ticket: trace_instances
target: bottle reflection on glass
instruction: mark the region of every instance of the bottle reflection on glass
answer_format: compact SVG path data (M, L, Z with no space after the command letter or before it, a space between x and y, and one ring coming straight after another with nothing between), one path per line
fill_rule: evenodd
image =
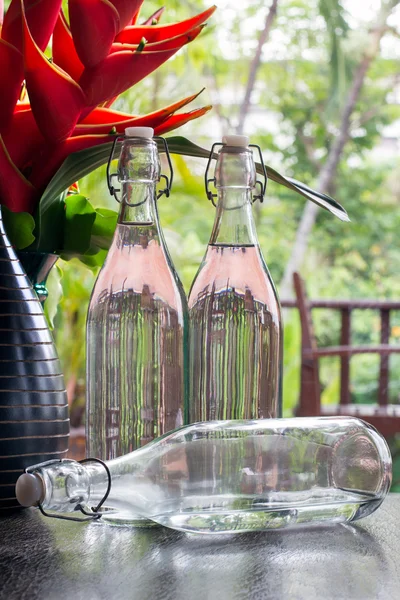
M118 169L122 195L117 227L105 264L100 272L91 297L87 322L87 410L86 414L87 454L104 459L113 459L144 445L159 435L183 424L185 406L185 360L187 307L183 289L174 270L160 230L156 205L156 184L160 176L159 160L156 142L150 137L140 137L143 131L132 128L123 142Z
M215 176L218 198L216 218L207 251L192 286L189 297L190 339L190 398L189 413L191 422L218 419L266 418L279 416L281 399L282 335L280 307L276 292L258 243L252 212L252 191L256 184L256 172L252 153L245 136L227 136L218 156Z

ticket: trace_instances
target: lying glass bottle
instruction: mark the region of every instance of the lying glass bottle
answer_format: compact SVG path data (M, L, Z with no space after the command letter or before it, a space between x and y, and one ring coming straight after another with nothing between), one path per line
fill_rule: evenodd
M333 523L353 521L370 514L382 503L391 483L391 456L386 442L373 427L358 419L343 417L328 417L235 421L217 421L186 426L166 435L129 454L107 462L112 484L109 495L101 510L101 520L117 524L129 523L132 515L141 515L159 524L181 531L203 533L228 533L283 528L310 523ZM53 461L32 467L18 479L16 490L17 499L24 506L40 505L40 509L68 513L82 508L89 513L104 497L108 482L107 470L98 462L80 463L68 460Z

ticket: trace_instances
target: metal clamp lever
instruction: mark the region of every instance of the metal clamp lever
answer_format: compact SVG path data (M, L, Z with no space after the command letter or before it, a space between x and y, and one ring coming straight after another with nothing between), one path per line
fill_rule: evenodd
M249 144L248 148L257 148L259 155L264 178L264 181L256 180L255 187L259 186L260 192L253 196L253 204L257 199L262 203L264 199L268 178L267 172L262 155L262 152L260 146L253 144ZM217 197L217 194L212 192L209 188L209 184L213 182L215 186L215 177L211 178L208 177L208 174L212 159L214 158L214 151L215 147L220 146L224 146L225 144L217 142L212 145L205 172L205 187L207 198L216 206L215 198Z
M260 188L260 193L253 196L253 203L258 199L260 200L260 203L263 203L265 195L267 185L268 181L268 176L267 172L263 158L261 149L259 145L253 144L249 144L249 148L255 148L258 150L260 161L261 166L263 171L264 181L262 182L259 180L256 181L256 186L258 185Z
M108 497L110 492L112 483L110 470L104 461L96 458L87 458L77 462L81 464L88 462L97 462L101 464L106 471L108 479L108 483L106 491L103 497L96 507L92 508L90 512L86 511L84 507L79 503L76 507L76 510L78 510L83 514L87 516L85 518L72 517L46 512L40 503L38 505L40 512L46 517L78 522L86 522L101 519L102 514L98 512ZM52 464L59 464L65 461L62 459L56 459L44 462L25 469L24 473L34 473L38 468L51 465Z
M157 201L164 194L168 199L172 187L173 177L173 167L167 142L164 138L157 136L152 138L160 147L160 143L166 155L170 173L169 177L164 174L160 174L160 180L164 179L166 183L166 187L158 192L156 197ZM108 189L111 195L114 196L118 203L121 203L121 199L118 194L122 191L114 187L113 180L119 176L118 172L111 173L111 164L114 158L115 150L117 144L127 139L126 136L118 136L114 139L106 169ZM133 207L143 204L144 202L133 204L127 204Z

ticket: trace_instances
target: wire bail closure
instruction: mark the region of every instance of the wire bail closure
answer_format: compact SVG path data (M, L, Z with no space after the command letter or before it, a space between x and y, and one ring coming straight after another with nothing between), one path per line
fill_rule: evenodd
M129 138L125 135L115 136L107 164L106 172L108 188L111 195L116 199L118 203L121 203L121 199L118 195L122 189L114 187L113 180L119 176L118 172L111 172L111 164L114 158L115 150L118 143L120 143ZM156 141L157 145L162 145L166 154L170 175L160 174L160 180L163 179L166 185L164 189L159 190L156 197L157 201L164 194L168 199L172 187L173 179L173 167L167 142L164 137L154 136L152 139ZM144 203L143 202L131 204L127 202L126 205L134 207Z
M85 522L97 520L101 518L102 514L98 512L101 507L107 499L111 490L112 483L110 470L104 461L96 458L87 458L77 462L82 464L89 462L96 462L102 465L107 473L108 483L106 491L103 497L96 507L91 508L91 512L86 511L84 507L79 502L75 509L80 511L86 518L71 517L63 515L53 514L45 511L40 503L37 505L41 513L46 517L77 522ZM48 466L52 464L59 464L65 461L62 459L53 459L27 468L23 471L26 473L33 473L40 467Z
M263 204L268 180L268 176L260 146L255 144L249 144L247 148L256 148L258 151L264 181L256 180L254 188L259 188L259 193L253 196L253 204L257 199ZM211 178L208 177L208 173L210 168L211 162L214 157L214 149L218 146L225 146L226 144L219 142L217 142L212 145L205 172L205 188L207 197L212 203L216 207L215 199L218 195L210 190L209 185L211 183L215 184L216 180L215 176Z

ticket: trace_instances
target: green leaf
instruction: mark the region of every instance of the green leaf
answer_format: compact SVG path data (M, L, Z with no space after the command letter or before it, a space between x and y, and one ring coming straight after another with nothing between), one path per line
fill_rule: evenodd
M87 253L79 257L79 260L89 268L95 271L102 266L107 255L107 250L101 250L94 254Z
M91 242L92 228L96 218L96 211L85 196L77 194L69 195L65 200L65 221L63 245L61 249L64 255L66 254L70 255L83 254L90 248Z
M41 216L52 210L52 205L62 192L69 188L69 186L90 173L107 162L111 151L112 142L74 153L68 156L50 182L42 195L39 205L39 209Z
M66 159L52 179L44 192L39 205L39 228L40 248L42 245L41 241L46 239L48 226L54 218L59 218L59 207L57 203L61 193L78 180L108 161L112 146L112 142L71 154ZM328 195L318 192L294 179L284 177L270 167L266 166L268 177L272 180L298 193L334 214L343 221L349 221L347 213L341 205ZM168 145L171 153L196 157L209 158L210 151L194 144L182 136L167 137ZM257 171L262 173L261 165L257 164ZM159 144L160 152L164 151L163 145Z
M104 208L94 209L89 201L83 196L71 196L67 198L66 222L64 244L64 249L61 254L62 260L69 260L75 256L79 255L79 260L91 269L96 269L102 266L113 237L118 216L118 213L112 210Z
M96 211L96 217L93 225L91 243L101 249L108 250L115 230L118 216L118 212L105 208L98 208Z
M345 209L335 200L326 194L318 192L306 185L292 178L282 176L275 170L267 165L265 165L267 173L269 179L298 193L317 204L323 208L329 211L343 221L348 221L350 220ZM210 157L210 151L204 149L194 144L185 138L181 137L167 138L169 148L171 153L182 154L189 156L196 156L206 158ZM256 163L256 169L259 174L263 174L262 164ZM214 152L213 158L218 158Z
M35 215L35 236L36 238L32 248L37 251L52 253L59 251L63 243L65 220L65 201L68 187L64 190L54 197L47 211L42 212L40 203Z
M16 249L20 250L28 247L34 242L35 238L33 231L35 227L35 221L31 214L24 212L11 212L6 206L2 206L2 215L5 229L10 240Z
M44 311L51 329L54 329L54 320L56 316L59 304L63 295L63 288L61 282L63 272L57 263L51 270L47 279L46 286L49 293L44 306Z

